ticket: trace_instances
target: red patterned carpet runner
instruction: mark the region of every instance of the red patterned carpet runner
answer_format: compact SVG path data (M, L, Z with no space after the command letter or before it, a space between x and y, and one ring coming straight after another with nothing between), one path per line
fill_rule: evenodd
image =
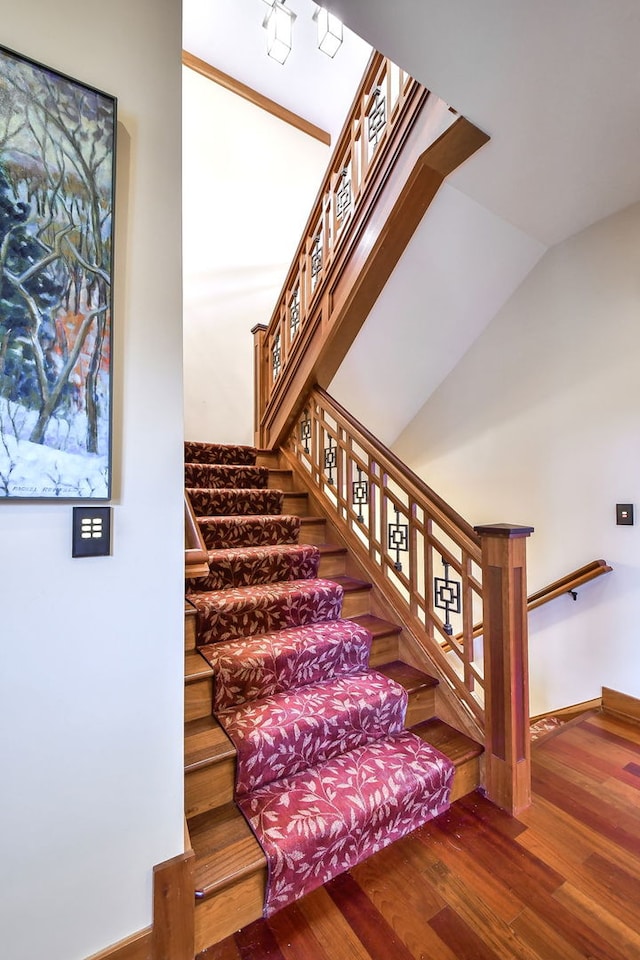
M255 466L255 449L188 442L185 446L185 481L209 554L209 576L187 581L187 598L197 607L197 646L214 669L213 711L237 750L236 800L267 856L268 878L264 912L267 917L448 808L454 766L448 759L404 728L408 695L400 685L368 667L372 635L356 623L341 618L343 590L337 582L318 577L319 549L298 542L300 518L282 515L283 492L268 488L268 471Z

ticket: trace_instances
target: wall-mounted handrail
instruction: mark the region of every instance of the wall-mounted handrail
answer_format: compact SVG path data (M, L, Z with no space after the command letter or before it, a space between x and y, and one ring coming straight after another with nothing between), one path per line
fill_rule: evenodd
M208 553L188 495L185 489L184 497L185 509L185 577L199 577L208 575L209 571L208 560Z
M474 529L323 389L316 387L304 399L300 418L289 434L284 454L339 525L345 540L372 581L376 584L453 691L477 729L485 733L488 796L513 813L528 805L530 792L528 720L527 640L525 542L533 528L498 524ZM481 619L487 623L482 643L477 642L473 626Z
M581 586L602 575L611 572L613 568L602 559L597 559L553 582L530 595L527 599L527 611L529 612L563 595L570 594L576 599L575 591ZM484 627L483 621L473 625L473 637L482 636ZM443 641L442 645L445 650L449 647L449 641ZM453 639L460 640L462 635L458 635Z
M602 559L597 559L555 581L529 596L527 600L527 609L530 611L564 594L571 594L580 586L604 574L611 572L613 568Z

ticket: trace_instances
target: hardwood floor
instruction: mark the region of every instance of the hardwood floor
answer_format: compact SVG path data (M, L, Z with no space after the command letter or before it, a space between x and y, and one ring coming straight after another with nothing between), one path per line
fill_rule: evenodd
M504 958L538 960L640 960L640 725L595 712L573 721L533 746L533 806L516 819L500 811L475 792L455 803L449 812L266 921L260 920L200 955L201 960L497 960Z

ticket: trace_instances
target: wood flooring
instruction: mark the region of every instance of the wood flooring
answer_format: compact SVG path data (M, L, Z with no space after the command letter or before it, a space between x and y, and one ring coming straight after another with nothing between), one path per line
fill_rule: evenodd
M474 793L454 803L449 812L266 921L259 920L201 954L199 960L500 960L506 958L537 960L640 960L640 725L592 711L532 745L534 804L515 820Z

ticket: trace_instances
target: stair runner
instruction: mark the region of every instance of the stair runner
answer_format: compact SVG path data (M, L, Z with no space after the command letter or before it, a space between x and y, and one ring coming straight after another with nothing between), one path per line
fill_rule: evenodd
M300 518L282 515L283 492L268 488L268 470L255 465L256 452L253 448L197 443L185 443L185 482L208 550L209 576L187 581L187 597L197 609L197 644L214 671L213 712L237 750L235 800L265 853L269 870L263 915L268 916L448 809L454 765L448 758L404 728L408 694L401 685L368 667L372 633L341 615L343 587L318 575L319 547L298 542Z

